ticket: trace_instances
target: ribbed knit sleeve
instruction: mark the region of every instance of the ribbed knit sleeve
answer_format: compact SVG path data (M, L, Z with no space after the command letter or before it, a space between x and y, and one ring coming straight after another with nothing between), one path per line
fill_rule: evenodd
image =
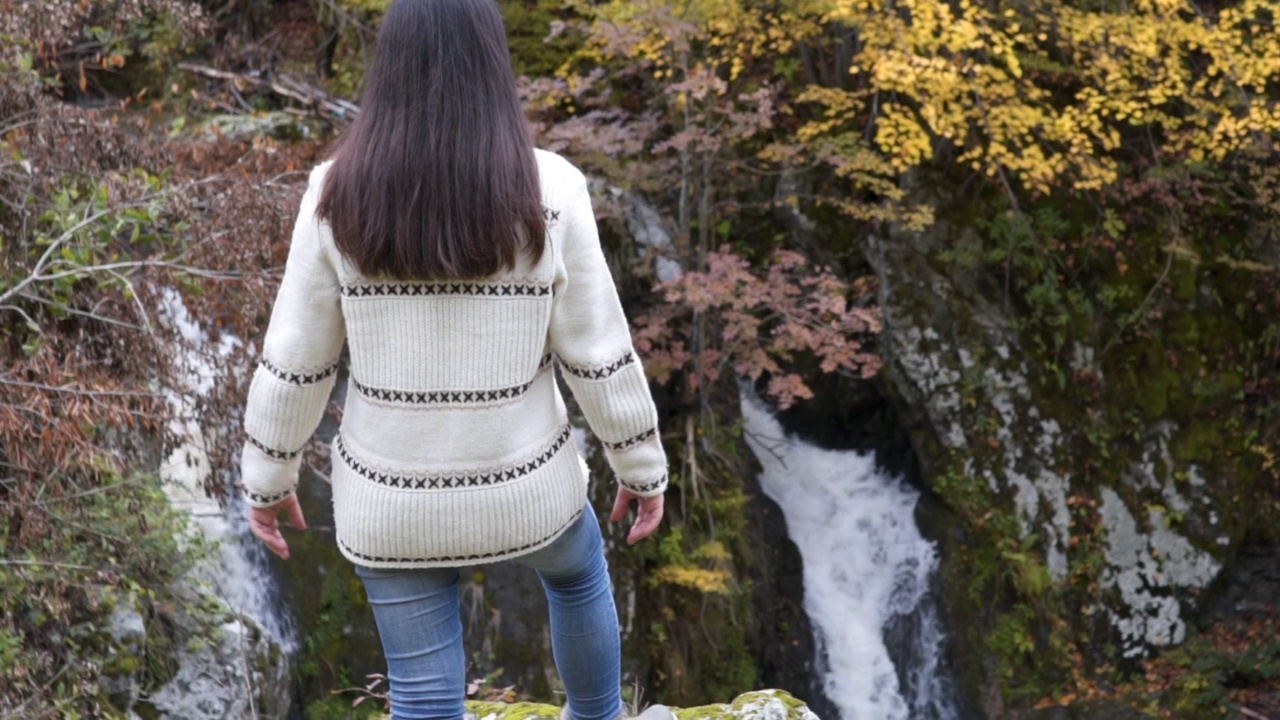
M559 250L550 333L552 348L559 358L563 376L582 409L593 432L599 437L609 462L621 484L643 497L663 494L667 485L667 465L658 430L656 410L640 360L633 347L629 329L613 280L603 254L585 177L574 168L557 203L563 224L562 245Z
M244 425L247 438L242 454L241 475L247 505L258 507L271 506L286 498L296 488L302 448L317 428L334 385L345 332L340 303L340 283L330 254L325 251L321 221L315 214L324 177L323 166L312 173L293 232L287 262L263 344L262 356L249 389Z

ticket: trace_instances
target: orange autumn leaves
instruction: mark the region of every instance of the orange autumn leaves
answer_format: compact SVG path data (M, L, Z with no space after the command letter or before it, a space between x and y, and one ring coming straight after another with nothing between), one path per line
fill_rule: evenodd
M753 271L748 261L724 246L707 254L705 271L686 272L682 277L659 287L666 303L635 319L637 347L646 358L647 371L660 382L666 383L677 371L684 370L691 390L715 382L728 373L755 381L767 375L766 392L783 408L814 395L794 366L802 356L812 357L822 372L843 372L862 377L874 375L882 362L864 343L881 329L879 308L850 305L849 296L864 296L870 288L854 286L836 277L829 268L811 266L799 252L777 251L763 272Z

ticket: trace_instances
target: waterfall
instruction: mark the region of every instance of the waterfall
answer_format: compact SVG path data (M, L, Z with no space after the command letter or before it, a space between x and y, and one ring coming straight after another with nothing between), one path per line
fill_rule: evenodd
M825 450L788 436L774 416L756 397L743 393L742 406L744 437L763 468L760 480L764 492L779 505L785 517L788 533L803 557L804 608L813 625L818 655L816 664L827 696L840 711L842 720L955 720L959 715L949 684L940 672L943 636L929 585L939 561L934 545L921 536L913 515L919 494L902 481L879 470L871 454ZM898 640L892 648L886 641L887 630Z
M162 294L160 317L165 328L174 334L173 358L181 371L175 387L164 390L173 419L171 431L185 441L165 458L160 471L170 503L191 518L197 541L210 542L215 548L218 562L199 567L194 571L232 611L246 615L271 636L285 653L290 654L298 647L297 635L292 619L277 600L268 552L251 534L244 505L237 495L230 496L225 510L202 490L204 481L212 472L205 447L206 432L194 419L194 398L209 392L218 378L218 371L209 356L225 357L240 346L240 340L224 333L216 345L191 315L177 291L167 287Z

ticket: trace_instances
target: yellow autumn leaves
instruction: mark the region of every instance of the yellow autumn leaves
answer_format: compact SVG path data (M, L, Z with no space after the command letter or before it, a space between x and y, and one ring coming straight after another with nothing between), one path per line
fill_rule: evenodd
M1158 151L1198 160L1219 160L1252 144L1273 142L1280 125L1274 96L1280 76L1280 37L1274 25L1276 8L1258 0L1243 1L1211 18L1189 0L1145 0L1106 11L1055 1L981 4L929 0L831 1L823 21L855 28L864 47L849 67L863 102L845 109L847 120L865 122L866 113L877 112L875 142L895 169L901 170L931 159L933 149L944 143L960 148L959 161L991 174L1004 173L1032 192L1047 192L1057 186L1091 190L1114 180L1117 170L1114 154L1126 132L1148 132ZM880 107L872 108L866 98L878 98Z
M1280 134L1280 41L1274 0L1243 0L1213 14L1191 0L1144 0L1108 5L1054 0L975 2L968 0L687 0L681 3L615 0L579 6L598 30L593 52L618 57L606 38L629 38L629 56L647 62L656 80L676 81L694 71L712 71L732 84L745 74L788 57L819 55L844 38L856 48L848 57L827 53L843 63L838 83L804 78L804 87L790 87L793 97L817 110L795 132L801 141L839 147L835 139L850 132L864 133L880 164L868 169L865 146L843 141L869 176L882 181L932 160L945 148L948 158L1035 194L1059 188L1094 190L1116 180L1120 147L1126 137L1140 135L1148 153L1197 161L1219 161L1251 146L1270 146Z

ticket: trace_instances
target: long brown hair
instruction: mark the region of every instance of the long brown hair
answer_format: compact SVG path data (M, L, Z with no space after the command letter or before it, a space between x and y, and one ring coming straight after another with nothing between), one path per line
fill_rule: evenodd
M520 250L526 250L536 262L544 248L545 226L537 166L528 127L520 104L501 16L495 0L396 0L388 9L379 32L373 60L367 69L360 113L336 147L317 211L330 224L337 247L366 275L389 275L398 279L480 278L513 266Z

